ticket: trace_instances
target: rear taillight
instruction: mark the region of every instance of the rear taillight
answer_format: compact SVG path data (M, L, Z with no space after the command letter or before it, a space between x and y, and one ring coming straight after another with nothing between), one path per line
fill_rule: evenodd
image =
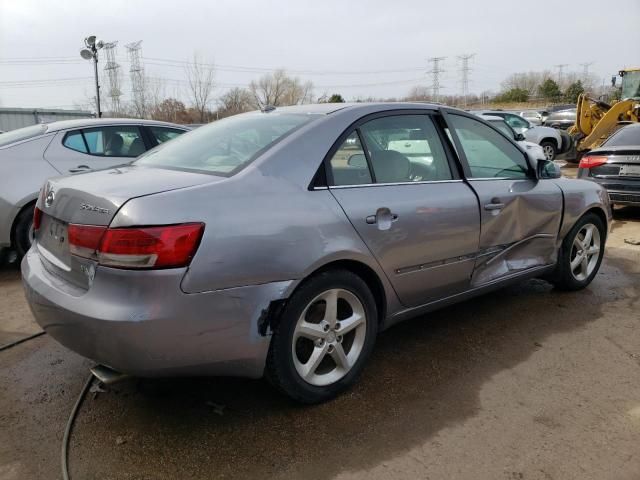
M581 158L579 165L579 168L583 168L588 169L600 166L606 163L609 157L605 156L590 155L586 155Z
M42 212L37 206L34 208L33 223L33 227L34 231L36 231L40 228L42 217Z
M204 230L204 224L200 223L185 224L154 227L120 228L110 228L94 226L69 224L68 235L71 253L84 257L97 257L98 263L105 266L136 269L145 268L169 268L182 267L188 265L196 252Z
M87 258L90 258L94 256L99 247L104 234L107 230L107 226L80 225L76 224L69 224L68 226L67 235L71 254Z

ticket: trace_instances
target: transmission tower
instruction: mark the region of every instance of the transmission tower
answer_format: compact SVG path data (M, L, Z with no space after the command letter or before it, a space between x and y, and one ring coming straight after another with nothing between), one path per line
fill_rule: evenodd
M122 93L120 89L119 80L119 65L116 61L116 48L118 41L103 44L106 56L106 63L104 69L107 75L109 83L109 87L107 95L111 98L111 112L117 115L120 111L120 97Z
M441 62L445 61L446 57L432 57L427 60L434 65L431 70L426 73L432 74L432 93L433 101L438 102L439 100L439 92L441 87L439 81L439 75L445 71L441 67Z
M142 117L146 116L145 88L144 71L141 61L141 46L142 40L125 45L126 46L130 60L130 75L132 90L133 101L138 115Z
M583 80L584 82L588 81L589 77L589 67L595 62L585 62L587 63L582 63L579 65L583 67Z
M562 83L563 75L564 68L568 66L568 64L558 64L553 66L556 68L558 68L558 84L561 88L562 87Z
M461 62L461 69L460 67L463 102L464 108L468 107L467 106L467 98L469 91L469 74L471 70L469 66L469 60L473 58L477 54L464 54L457 57Z

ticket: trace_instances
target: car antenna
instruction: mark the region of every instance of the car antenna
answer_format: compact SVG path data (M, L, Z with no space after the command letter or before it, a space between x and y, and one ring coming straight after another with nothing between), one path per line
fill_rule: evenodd
M266 105L260 110L264 113L267 113L275 110L276 108L275 106L271 105Z

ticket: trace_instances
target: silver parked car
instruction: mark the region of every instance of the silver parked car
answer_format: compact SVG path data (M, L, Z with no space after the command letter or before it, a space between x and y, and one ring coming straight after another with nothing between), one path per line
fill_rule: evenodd
M319 402L335 396L354 383L372 351L378 332L400 321L523 279L545 276L560 289L582 289L594 279L602 259L611 213L605 190L594 182L562 178L553 162L531 158L511 139L475 115L438 105L392 104L324 104L279 108L239 115L205 125L136 160L132 165L48 181L36 206L35 243L23 260L22 270L28 301L39 324L63 345L115 370L141 376L204 375L267 376L281 391L302 402Z
M124 119L81 119L34 125L4 133L0 139L0 165L2 173L0 177L0 250L13 246L21 257L28 249L31 243L33 209L39 190L48 177L72 174L90 170L101 169L128 162L149 149L189 130L184 126L155 121Z

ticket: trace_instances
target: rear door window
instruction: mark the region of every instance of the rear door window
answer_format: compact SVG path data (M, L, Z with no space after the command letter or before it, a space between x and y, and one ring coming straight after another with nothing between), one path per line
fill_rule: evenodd
M146 150L139 128L136 126L111 126L107 127L100 127L82 130L90 154L109 157L136 157L141 154Z

